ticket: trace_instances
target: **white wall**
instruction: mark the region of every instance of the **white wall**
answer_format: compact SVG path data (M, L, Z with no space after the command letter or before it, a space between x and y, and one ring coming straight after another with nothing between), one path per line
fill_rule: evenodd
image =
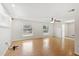
M12 36L13 40L18 40L29 39L39 37L45 37L51 35L49 36L53 36L53 24L51 24L44 22L32 21L20 19L16 19L12 21ZM32 34L28 34L27 36L23 36L24 32L23 34L23 26L24 24L31 25L32 25L32 31L33 33ZM49 32L46 34L43 33L43 25L48 25L49 27ZM28 36L28 35L29 35L30 36Z
M11 25L10 18L5 12L1 4L0 5L0 55L4 55L9 46L10 46L11 42Z
M66 23L65 26L65 36L71 37L75 37L72 35L75 35L75 22L71 22L73 23Z
M79 55L79 16L78 15L79 13L77 14L75 20L76 18L75 23L75 33L76 31L75 36L76 34L75 39L75 53Z
M7 49L10 45L11 44L11 40L9 39L11 39L11 35L10 30L9 28L1 28L0 26L0 55L4 55Z
M65 26L65 36L69 36L68 31L68 23L66 23Z

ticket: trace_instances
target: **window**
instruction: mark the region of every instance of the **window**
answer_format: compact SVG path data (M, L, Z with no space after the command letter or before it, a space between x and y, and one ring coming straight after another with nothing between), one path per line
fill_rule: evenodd
M48 33L48 26L44 25L43 26L43 31L44 33Z
M32 26L30 25L24 25L23 31L25 34L29 34L32 33Z

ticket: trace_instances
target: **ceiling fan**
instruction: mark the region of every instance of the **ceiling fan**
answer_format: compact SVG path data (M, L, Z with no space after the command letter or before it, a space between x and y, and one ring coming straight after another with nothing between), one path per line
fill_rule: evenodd
M74 7L73 9L71 9L67 12L74 12L75 11Z
M58 19L51 18L50 22L51 20L51 23L60 22L62 22Z

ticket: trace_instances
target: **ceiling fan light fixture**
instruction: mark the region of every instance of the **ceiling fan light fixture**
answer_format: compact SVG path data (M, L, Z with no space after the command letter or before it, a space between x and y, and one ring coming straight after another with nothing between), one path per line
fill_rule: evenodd
M54 23L54 18L51 18L51 22L49 23Z
M69 12L74 12L76 10L74 8L68 11Z

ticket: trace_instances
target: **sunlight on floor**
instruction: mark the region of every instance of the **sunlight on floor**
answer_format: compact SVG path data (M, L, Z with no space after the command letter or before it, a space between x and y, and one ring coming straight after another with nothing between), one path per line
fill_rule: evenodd
M49 39L47 38L46 37L43 41L43 48L49 48Z
M23 53L28 52L32 52L32 50L33 46L32 41L27 41L29 42L25 42L21 45L23 45L22 47L23 51L22 49Z

